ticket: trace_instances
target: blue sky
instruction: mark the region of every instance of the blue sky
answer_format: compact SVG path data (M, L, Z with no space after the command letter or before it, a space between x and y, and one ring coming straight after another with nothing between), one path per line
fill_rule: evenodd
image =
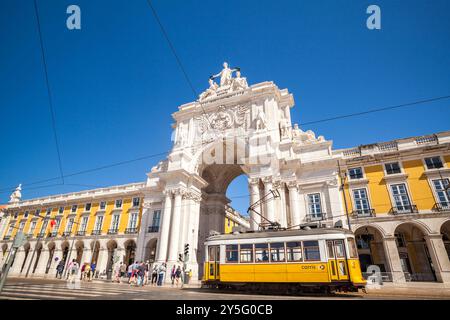
M301 123L343 114L441 96L450 95L450 1L445 0L301 1L198 1L152 0L197 92L206 89L209 74L219 71L224 60L240 67L250 84L273 79L280 88L288 88L294 95L296 105L292 110L293 121ZM179 105L194 100L193 95L166 43L145 0L122 1L80 0L38 0L64 174L170 150L171 115ZM58 161L53 135L33 4L33 0L1 0L0 5L0 114L2 122L0 129L2 155L0 159L0 203L8 201L11 186L59 176ZM335 149L386 140L449 130L450 109L448 100L393 111L311 125L302 129L311 129L333 141ZM162 158L156 157L113 168L67 178L66 182L71 185L45 187L53 182L23 188L23 197L27 198L86 189L83 185L101 186L143 181L147 171ZM80 5L82 15L82 30L70 31L65 26L67 7L70 3ZM382 30L371 31L366 28L366 8L371 4L380 5L382 15ZM230 197L245 195L248 191L243 176L234 181L228 191ZM248 205L246 198L236 198L233 205L244 212Z

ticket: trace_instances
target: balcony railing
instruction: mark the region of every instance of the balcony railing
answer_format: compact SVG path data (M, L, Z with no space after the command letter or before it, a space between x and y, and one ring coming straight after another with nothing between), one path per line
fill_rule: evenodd
M91 235L101 235L102 231L100 230L92 230Z
M352 211L351 216L352 214L353 218L358 218L371 217L375 217L375 210L373 209L359 209Z
M113 228L109 229L107 233L111 235L117 234L118 233L118 229L116 228Z
M437 212L445 211L449 211L450 209L450 202L438 202L440 203L435 203L435 204L432 209L434 211L439 211Z
M37 234L37 238L44 238L45 236L45 232L41 232Z
M86 231L84 230L80 231L77 231L76 235L79 236L85 236L86 235Z
M71 232L69 231L64 231L62 235L64 237L70 236L71 234Z
M56 232L51 232L49 235L49 237L57 237L58 233Z
M325 220L326 218L326 213L316 213L314 214L310 214L306 215L306 220L307 222L311 222Z
M155 233L159 232L159 226L149 226L148 229L148 233Z
M9 235L7 235L3 237L3 240L10 240L11 238L11 236Z
M395 206L391 208L390 212L393 214L403 214L414 213L418 213L418 210L416 205L405 205L401 206Z
M135 226L135 228L127 228L125 231L126 234L135 234L139 231L138 230Z

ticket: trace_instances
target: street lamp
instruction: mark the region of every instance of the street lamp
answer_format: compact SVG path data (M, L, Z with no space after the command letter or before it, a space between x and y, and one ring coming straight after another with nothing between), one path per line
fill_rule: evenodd
M345 181L347 177L347 175L346 173L342 174L339 160L337 160L338 166L338 172L341 182L340 188L342 192L343 196L345 211L347 219L348 227L350 231L352 231L350 219L348 211L347 201L345 191L344 185L345 187Z

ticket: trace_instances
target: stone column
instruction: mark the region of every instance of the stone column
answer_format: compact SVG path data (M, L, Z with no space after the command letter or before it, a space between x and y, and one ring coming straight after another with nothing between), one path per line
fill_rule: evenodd
M34 273L34 276L40 277L44 277L45 275L46 268L49 258L50 253L48 249L49 248L44 247L43 248L40 255L37 267ZM32 273L32 268L31 271Z
M176 263L178 259L178 247L181 229L180 223L181 213L182 194L181 190L175 190L174 201L173 213L171 226L170 231L170 239L169 248L168 261L171 265Z
M10 274L13 275L19 275L22 266L25 258L25 251L23 247L22 247L17 250L13 265L11 269L10 270Z
M298 195L298 190L296 182L289 182L288 184L289 196L290 204L291 220L292 226L297 226L294 228L299 228L299 224L301 223L300 216L300 209Z
M184 250L184 246L187 242L187 231L189 222L190 208L190 202L191 204L190 196L186 193L182 195L181 209L180 222L180 235L178 243L178 252L183 254Z
M136 257L139 261L143 261L145 257L145 238L146 236L149 223L148 221L151 214L151 204L144 201L143 207L142 218L141 216L139 231L137 236L136 247Z
M265 193L264 196L266 196L266 208L267 216L266 216L269 221L274 222L275 220L274 200L272 194L269 193L273 190L272 178L268 177L264 179L264 189Z
M387 265L392 275L392 282L405 282L405 278L401 263L395 238L392 234L391 236L387 236L383 238L383 243Z
M172 201L172 190L166 190L165 196L164 209L162 213L161 226L159 241L158 240L157 247L156 262L159 264L167 261L168 244L169 234L171 221Z
M450 283L450 262L441 234L434 234L432 235L428 235L424 237L431 257L436 277L438 282Z
M192 271L193 274L192 281L198 280L199 268L197 253L199 249L198 238L199 230L199 226L200 206L201 196L195 193L191 193L190 207L190 212L188 232L189 254L189 258L187 266L187 269ZM203 261L200 261L201 266ZM203 251L203 246L201 246L201 247Z
M281 227L287 227L286 201L285 194L284 183L279 181L275 184L274 182L274 188L278 190L280 196L277 200L280 207L276 210L279 210L279 218L278 222L280 223Z
M250 206L260 200L259 187L258 182L260 181L257 179L248 179L249 183L250 201ZM255 231L259 229L259 225L261 222L261 218L259 215L252 211L250 211L250 228ZM256 209L258 212L258 206Z
M96 272L97 270L99 274L106 270L108 262L108 256L109 254L107 248L106 248L100 244L98 259L96 263Z

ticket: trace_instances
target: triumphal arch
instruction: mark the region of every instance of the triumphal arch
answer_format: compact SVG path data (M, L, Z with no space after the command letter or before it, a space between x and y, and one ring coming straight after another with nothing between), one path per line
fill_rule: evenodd
M331 150L332 143L322 136L316 137L313 131L304 131L291 121L291 109L294 105L293 95L286 89L279 89L275 83L270 81L249 85L239 68L232 68L225 62L221 71L209 78L209 87L194 101L181 105L172 115L175 122L173 126L175 131L172 150L169 155L149 172L144 192L143 226L153 208L161 208L161 225L156 254L156 263L166 262L170 265L176 263L186 244L189 244L189 258L186 266L199 276L204 255L203 242L210 232L224 232L224 217L230 201L226 196L226 190L231 181L241 175L247 175L251 209L249 215L252 230L265 227L298 228L302 225L343 225L345 221L339 189L337 166ZM139 240L138 247L143 247L146 240L144 234Z

